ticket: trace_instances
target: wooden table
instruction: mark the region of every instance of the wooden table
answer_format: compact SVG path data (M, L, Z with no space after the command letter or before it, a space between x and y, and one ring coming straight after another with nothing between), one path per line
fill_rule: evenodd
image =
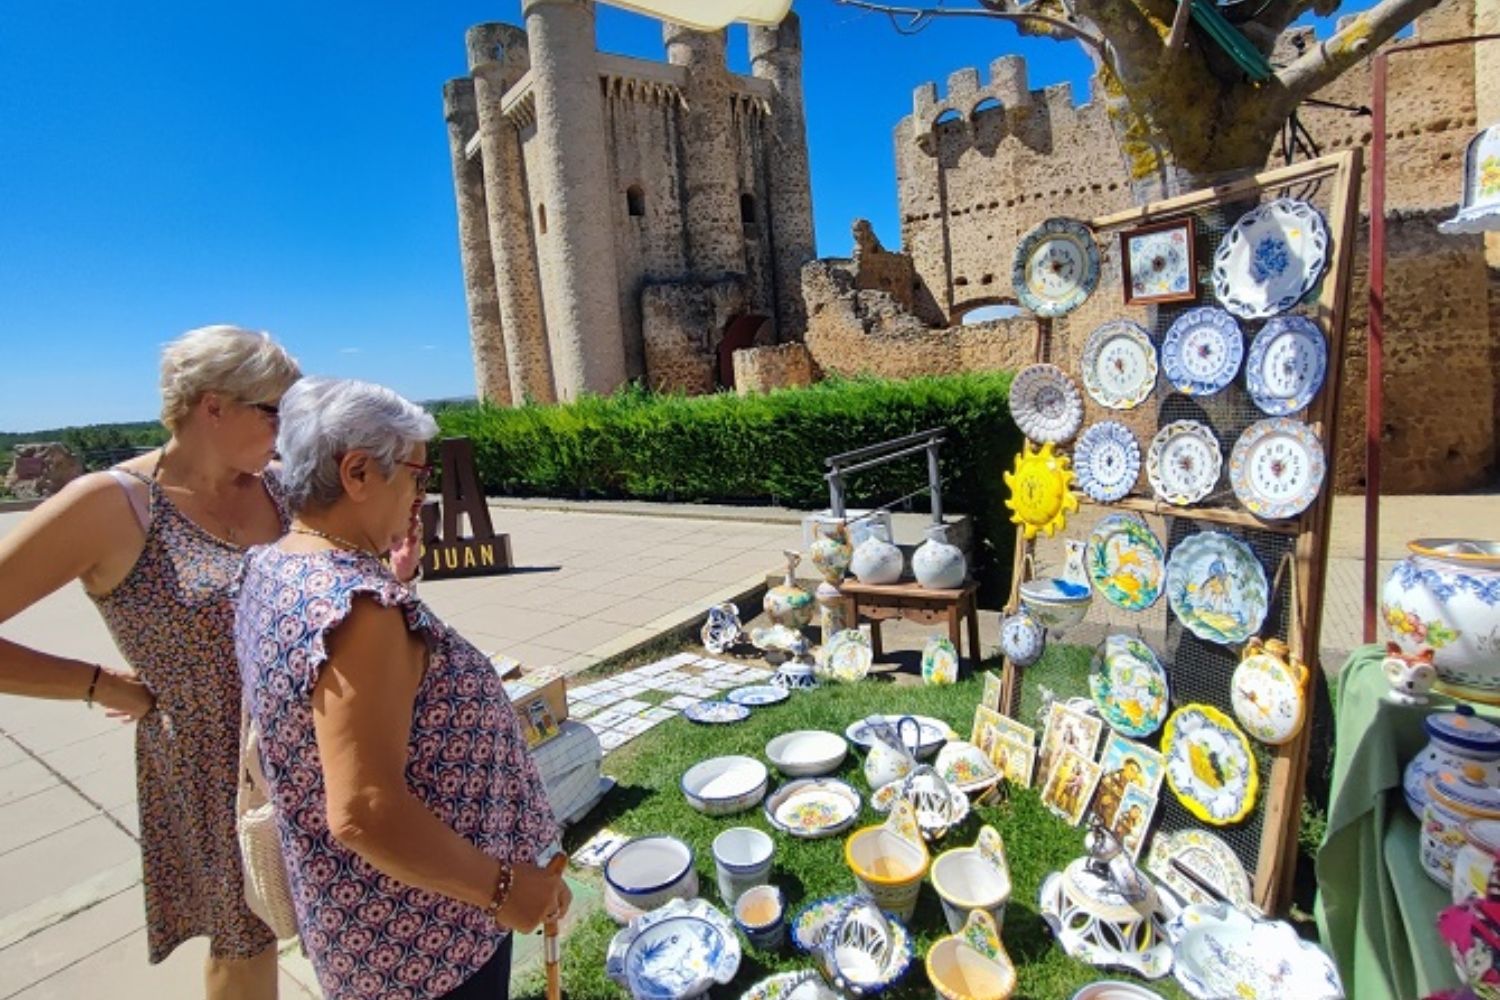
M871 622L872 650L876 659L883 656L881 624L884 620L901 618L924 624L946 622L949 638L962 656L962 624L967 618L968 654L975 667L981 660L977 611L977 582L970 582L957 589L930 589L913 582L884 585L863 584L851 579L840 585L840 590L847 602L851 627L858 626L862 618Z

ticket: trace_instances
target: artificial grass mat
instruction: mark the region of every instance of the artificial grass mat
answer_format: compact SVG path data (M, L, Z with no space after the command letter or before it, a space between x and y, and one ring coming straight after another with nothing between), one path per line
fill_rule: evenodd
M605 767L619 785L582 823L569 830L565 846L573 851L604 825L626 836L670 832L693 848L701 895L728 913L718 895L710 843L720 831L736 825L766 830L776 842L771 881L782 889L790 918L812 899L855 891L855 881L842 856L847 833L815 841L795 839L771 827L759 807L732 816L708 817L690 808L679 788L679 778L691 765L710 757L739 753L765 760L764 746L775 734L794 729L824 729L841 733L848 724L874 712L923 714L942 719L967 739L983 685L978 674L950 687L905 686L877 680L796 692L785 703L756 709L746 722L728 726L698 726L678 716L635 739L608 756ZM1003 942L1018 971L1017 998L1064 1000L1088 983L1108 978L1139 982L1167 998L1187 997L1170 978L1148 983L1125 974L1100 970L1065 956L1037 911L1037 895L1043 878L1083 854L1083 830L1070 827L1044 808L1035 789L1018 789L997 805L975 807L965 822L932 847L932 854L973 843L982 824L992 824L1004 838L1014 889L1004 917ZM629 994L604 975L604 955L618 927L601 908L573 927L563 945L563 994L570 1000L618 999ZM1059 697L1087 694L1086 675L1091 649L1053 645L1039 664L1026 672L1021 719L1034 719L1043 685ZM925 880L910 927L916 955L903 980L883 995L895 999L934 996L921 961L933 941L949 933L935 889ZM740 937L743 955L737 978L709 994L714 998L736 998L768 974L813 967L812 958L796 949L789 937L777 954L753 949ZM854 828L880 823L884 818L869 807L861 753L854 746L836 775L857 788L867 801ZM516 997L540 997L544 992L540 976L527 976L515 985ZM771 791L786 780L772 768Z

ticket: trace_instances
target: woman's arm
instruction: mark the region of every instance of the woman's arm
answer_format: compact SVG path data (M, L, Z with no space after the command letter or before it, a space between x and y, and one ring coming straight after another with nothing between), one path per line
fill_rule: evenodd
M381 607L370 598L356 598L348 616L329 636L329 657L314 688L312 703L316 736L324 773L330 831L337 840L384 873L407 884L483 907L490 906L503 866L444 823L407 789L405 773L414 699L425 668L426 650L420 638L407 630L400 610ZM506 925L529 931L557 906L562 886L560 865L545 869L517 863L509 896L497 917Z

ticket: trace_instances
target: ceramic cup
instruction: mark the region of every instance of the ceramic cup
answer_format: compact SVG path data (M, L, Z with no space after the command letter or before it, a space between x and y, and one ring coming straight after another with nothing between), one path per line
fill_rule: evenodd
M1012 889L1008 878L985 860L978 850L958 849L942 853L932 864L931 880L939 896L950 932L958 933L963 927L971 910L983 910L988 913L997 929L1003 928L1004 912Z
M858 830L846 841L845 854L846 863L854 873L860 891L873 898L880 909L908 922L915 909L923 877L928 869L929 859L924 847L897 835L884 827L876 826Z
M769 877L774 849L774 843L771 837L762 831L747 827L732 827L719 834L712 843L712 852L715 862L719 892L726 905L733 905L743 893L752 888L766 883Z
M780 949L785 942L786 928L784 899L779 888L771 885L758 885L744 891L734 905L734 917L736 925L753 947L763 950L772 951Z

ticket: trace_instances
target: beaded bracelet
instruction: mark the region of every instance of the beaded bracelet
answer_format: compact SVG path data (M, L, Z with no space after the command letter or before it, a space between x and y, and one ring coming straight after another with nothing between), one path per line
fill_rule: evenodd
M96 664L85 699L86 706L91 707L93 706L95 691L102 672L102 666Z
M510 864L501 861L499 875L489 904L486 911L491 919L498 923L498 915L511 890L514 876L514 870Z

